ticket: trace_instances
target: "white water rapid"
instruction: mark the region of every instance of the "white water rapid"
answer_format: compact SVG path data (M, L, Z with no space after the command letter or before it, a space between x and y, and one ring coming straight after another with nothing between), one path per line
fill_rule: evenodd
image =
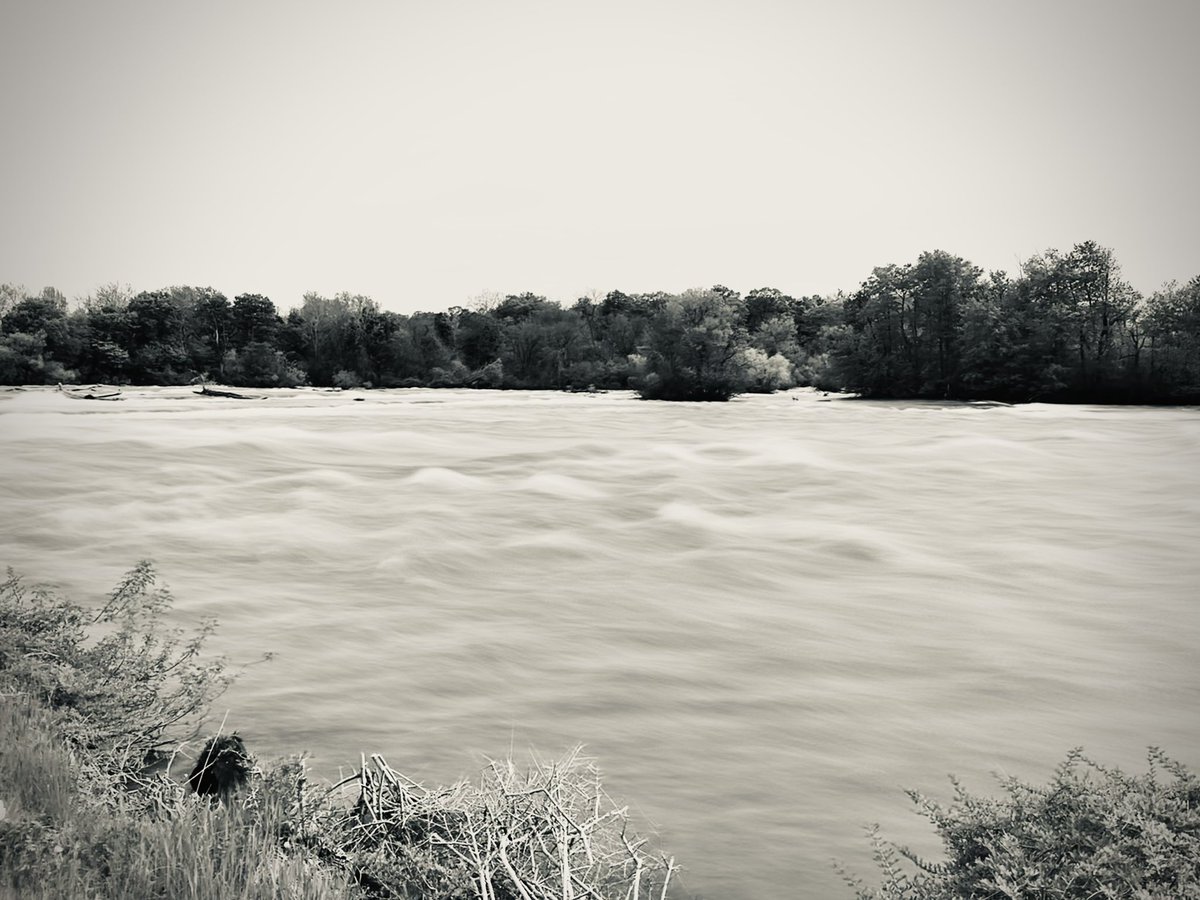
M0 393L0 563L81 600L99 597L141 558L152 559L177 598L175 617L184 626L213 615L222 625L209 646L239 663L273 650L276 660L249 669L216 710L264 758L309 750L317 773L333 779L364 752L382 752L394 768L431 783L473 774L484 759L533 748L550 757L580 742L598 759L610 791L659 829L663 846L685 867L685 887L715 900L851 897L829 862L835 856L874 882L863 824L880 821L886 836L933 851L937 841L901 791L911 786L948 799L950 772L980 793L995 793L993 771L1044 781L1072 747L1139 772L1151 743L1193 767L1200 758L1200 410L825 401L813 392L747 397L716 405L642 403L628 394L583 395L419 390L363 392L274 391L258 402L196 397L189 388L133 388L118 402L78 402L45 388Z

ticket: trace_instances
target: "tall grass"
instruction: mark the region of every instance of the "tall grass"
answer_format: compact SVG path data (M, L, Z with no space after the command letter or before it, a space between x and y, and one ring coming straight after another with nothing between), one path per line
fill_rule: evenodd
M0 585L0 900L352 900L668 900L678 892L675 863L637 833L626 812L603 791L596 768L577 753L519 768L510 759L492 763L477 781L427 789L374 756L340 786L313 787L299 758L255 771L245 791L220 801L195 796L161 770L161 749L195 733L212 698L230 682L224 664L201 654L210 625L189 637L162 624L170 599L145 563L129 573L98 612L27 586L11 573ZM915 793L910 796L944 839L945 860L924 860L872 834L880 880L878 888L845 874L859 900L1173 900L1200 899L1200 778L1155 749L1146 774L1131 776L1072 752L1045 787L1006 778L1000 799L973 795L958 785L949 805Z
M77 898L212 900L268 900L273 897L300 900L341 900L355 895L348 876L285 839L293 816L289 768L261 779L253 793L237 803L221 804L188 795L164 780L149 804L144 792L102 788L61 734L64 716L19 695L0 698L0 801L5 809L0 824L0 898L63 900Z
M73 811L77 785L75 768L65 748L54 732L52 718L49 712L33 704L28 698L17 695L0 697L0 784L3 788L0 798L5 807L0 822L27 817L65 820Z
M433 897L492 900L665 900L674 864L652 851L601 787L596 768L576 754L520 772L510 761L493 764L478 784L426 789L374 758L349 780L358 802L345 802L336 787L313 788L299 759L255 770L245 791L219 801L193 795L162 770L163 749L197 732L209 703L231 680L223 662L202 654L211 623L190 637L163 625L171 599L146 563L129 572L98 612L25 584L10 571L0 591L0 898L111 898L115 900L256 900L260 898L408 900Z

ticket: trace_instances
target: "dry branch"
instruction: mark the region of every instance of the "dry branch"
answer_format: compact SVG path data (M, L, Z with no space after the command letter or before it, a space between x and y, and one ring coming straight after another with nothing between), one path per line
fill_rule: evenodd
M627 807L617 807L601 786L598 769L577 750L560 761L549 764L536 759L522 772L510 761L491 761L476 783L464 781L446 788L428 789L391 768L380 755L364 758L358 775L359 799L345 821L346 855L361 867L378 869L364 880L387 882L423 896L471 896L487 900L637 900L641 897L664 897L674 865L646 851L647 840L632 835Z
M224 390L214 389L205 385L201 387L201 390L194 392L196 395L214 397L245 400L265 399L263 395L250 395Z

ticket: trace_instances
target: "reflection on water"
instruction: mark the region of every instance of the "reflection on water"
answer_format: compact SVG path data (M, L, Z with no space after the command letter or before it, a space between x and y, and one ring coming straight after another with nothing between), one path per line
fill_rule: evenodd
M346 393L279 391L260 403L195 398L188 389L142 389L118 404L71 403L49 391L0 393L0 561L81 598L105 590L138 559L152 557L178 597L179 618L219 617L215 647L242 662L275 650L276 661L250 670L221 704L255 750L266 757L308 748L326 776L376 750L412 776L438 782L474 772L482 758L532 746L549 755L580 741L601 761L611 793L633 803L687 869L687 887L712 898L849 897L828 861L835 856L871 876L862 824L880 820L889 836L932 850L931 837L900 791L909 786L945 795L950 771L986 792L992 770L1042 780L1075 744L1104 761L1138 768L1149 743L1197 765L1200 625L1200 414L1193 410L824 402L811 393L743 398L726 405L648 405L622 393L598 396L438 391Z

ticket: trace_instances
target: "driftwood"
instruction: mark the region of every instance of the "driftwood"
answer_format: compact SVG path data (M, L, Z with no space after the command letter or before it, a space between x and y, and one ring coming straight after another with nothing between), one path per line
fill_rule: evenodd
M559 762L549 763L534 759L531 769L521 773L510 761L492 762L476 784L464 781L450 787L430 790L388 766L378 754L342 783L359 782L359 800L345 821L346 837L343 850L360 864L359 879L365 885L377 880L373 868L402 875L425 896L471 895L486 900L667 900L671 877L677 869L673 860L656 852L631 827L627 806L618 808L599 783L598 770L576 750ZM412 859L425 861L419 870L412 869ZM437 883L420 884L432 872Z
M102 385L94 385L89 388L80 387L76 388L69 388L59 383L58 388L59 392L72 399L113 401L122 399L120 388Z
M214 389L204 385L200 391L193 392L197 395L244 400L249 400L264 399L263 395L251 395L241 394L236 392Z

